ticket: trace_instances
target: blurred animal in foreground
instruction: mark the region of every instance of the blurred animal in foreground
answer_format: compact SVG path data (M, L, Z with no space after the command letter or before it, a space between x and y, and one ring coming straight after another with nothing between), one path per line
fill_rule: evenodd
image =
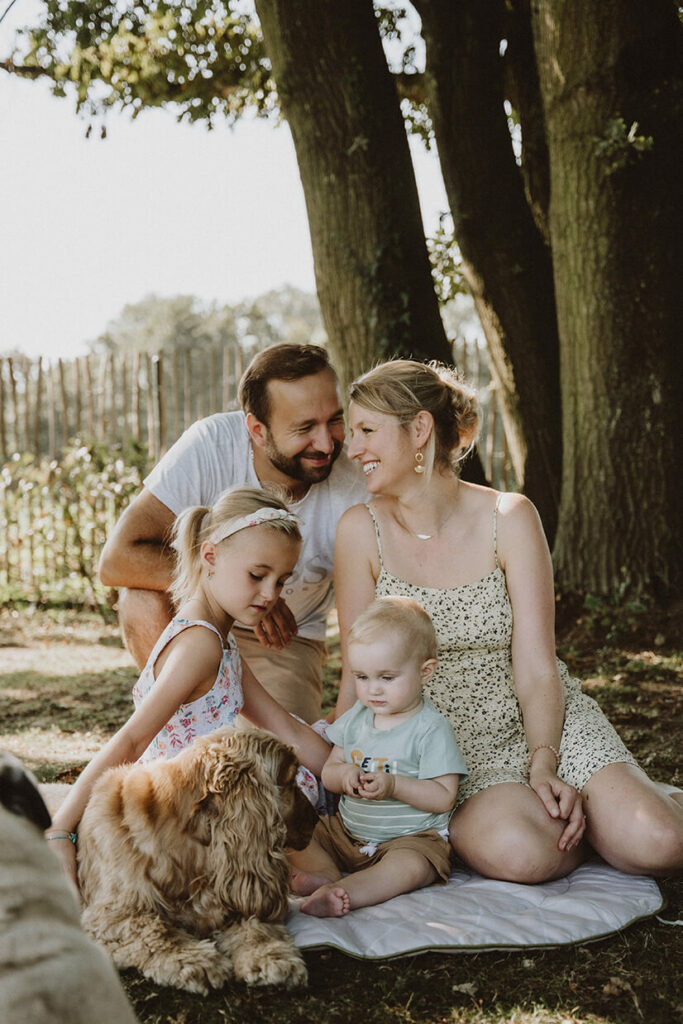
M132 1024L136 1021L116 972L107 956L81 929L76 893L64 874L59 860L50 850L42 832L50 823L50 817L33 777L16 758L5 752L0 752L0 1020L5 1024Z
M315 811L295 783L299 763L293 750L266 731L221 729L196 741L174 758L112 768L96 784L79 828L78 871L84 906L82 921L87 931L108 950L118 968L134 967L155 982L203 994L233 978L254 985L300 986L308 980L304 962L282 922L287 910L290 872L285 847L300 849L308 844L316 821Z

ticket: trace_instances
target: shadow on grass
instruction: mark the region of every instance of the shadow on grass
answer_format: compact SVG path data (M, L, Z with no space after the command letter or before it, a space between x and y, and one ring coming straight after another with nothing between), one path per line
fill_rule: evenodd
M0 696L4 705L0 714L0 728L4 732L16 729L39 726L49 727L57 725L63 731L78 731L85 727L108 733L118 728L130 714L133 708L131 690L138 676L137 670L129 668L112 668L105 671L80 673L50 677L34 670L26 670L0 676ZM50 672L48 662L45 671Z
M26 670L0 675L0 745L16 754L41 782L63 781L72 783L82 768L105 742L129 717L133 709L131 690L138 674L135 669L118 667L104 671L80 673L52 677L33 670ZM49 662L46 658L45 670L49 673Z

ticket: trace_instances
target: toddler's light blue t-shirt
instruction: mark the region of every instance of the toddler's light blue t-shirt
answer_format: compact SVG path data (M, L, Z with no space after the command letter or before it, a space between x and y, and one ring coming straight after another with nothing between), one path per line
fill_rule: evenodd
M418 713L390 730L377 730L373 725L374 713L359 701L327 729L327 735L334 744L343 748L346 760L365 770L391 771L393 766L397 774L420 779L428 779L447 774L468 775L467 768L450 723L427 699L423 697L423 707ZM369 842L378 843L403 835L433 829L441 831L447 828L451 812L439 813L424 812L393 798L379 802L345 795L340 799L339 812L347 830L357 838Z

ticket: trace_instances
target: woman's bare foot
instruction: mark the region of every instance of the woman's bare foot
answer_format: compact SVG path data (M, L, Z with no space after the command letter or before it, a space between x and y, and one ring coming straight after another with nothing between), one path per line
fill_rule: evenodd
M291 882L291 889L294 894L301 896L308 896L312 894L322 887L334 881L329 876L319 873L300 871L292 871Z
M342 917L350 911L350 899L345 889L332 884L318 888L300 907L303 913L319 917Z

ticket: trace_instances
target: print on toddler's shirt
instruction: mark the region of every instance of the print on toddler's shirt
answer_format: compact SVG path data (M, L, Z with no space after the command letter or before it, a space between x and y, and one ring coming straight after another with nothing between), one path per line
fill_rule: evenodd
M354 765L364 772L368 772L372 773L381 772L394 775L398 773L398 762L384 757L373 757L370 755L363 755L361 750L354 749L350 753L351 760Z

